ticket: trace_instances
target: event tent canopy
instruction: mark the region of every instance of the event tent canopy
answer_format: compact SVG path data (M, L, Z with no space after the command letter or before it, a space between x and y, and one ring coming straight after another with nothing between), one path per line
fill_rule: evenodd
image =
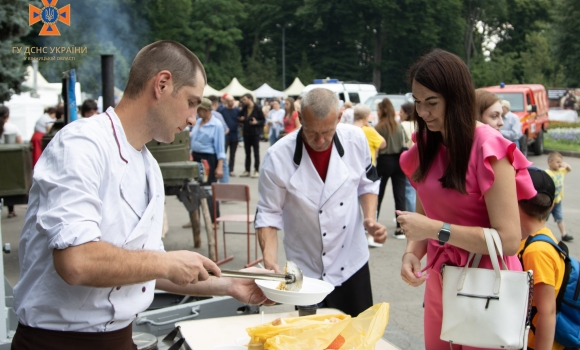
M259 98L268 98L279 97L283 97L285 96L284 92L276 90L271 87L266 83L264 83L264 84L254 91L256 97Z
M285 90L284 91L285 96L296 96L300 95L305 87L302 83L298 77L296 77L290 86Z
M203 92L203 95L204 97L213 96L211 95L219 97L223 94L219 91L213 88L208 84L206 84L206 85Z
M242 86L238 79L234 77L228 86L227 86L220 91L220 94L224 94L226 93L231 95L235 97L239 97L247 93L248 93L252 94L255 98L255 93L252 91Z

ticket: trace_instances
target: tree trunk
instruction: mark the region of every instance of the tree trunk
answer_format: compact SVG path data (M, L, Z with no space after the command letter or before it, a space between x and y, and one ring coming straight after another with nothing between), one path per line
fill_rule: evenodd
M382 51L382 47L386 39L387 35L387 31L385 30L383 31L381 26L379 25L376 30L374 37L374 54L373 77L373 84L379 92L381 88L381 71Z
M475 52L474 45L474 37L473 39L474 34L475 26L479 19L480 10L481 9L477 8L472 10L468 10L466 32L465 31L464 44L466 63L469 69L472 55L472 52Z

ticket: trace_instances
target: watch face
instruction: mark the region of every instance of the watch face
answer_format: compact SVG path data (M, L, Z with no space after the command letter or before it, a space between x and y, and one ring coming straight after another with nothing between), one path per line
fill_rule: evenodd
M439 241L444 243L448 241L450 237L450 231L446 230L447 229L443 229L439 231L438 236Z

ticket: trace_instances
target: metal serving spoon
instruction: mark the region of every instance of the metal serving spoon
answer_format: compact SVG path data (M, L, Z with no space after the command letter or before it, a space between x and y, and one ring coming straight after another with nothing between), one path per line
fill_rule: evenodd
M291 261L288 261L284 269L285 273L284 274L266 273L244 272L233 270L221 270L221 277L245 278L252 279L270 280L284 282L285 284L284 290L291 291L300 291L303 283L303 274L299 267ZM210 276L214 274L209 271Z

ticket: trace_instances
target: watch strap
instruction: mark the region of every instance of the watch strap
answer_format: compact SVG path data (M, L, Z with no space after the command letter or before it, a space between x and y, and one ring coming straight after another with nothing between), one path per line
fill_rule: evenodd
M439 231L438 236L439 244L442 245L443 245L449 240L450 236L450 224L445 222L444 223L442 229Z

